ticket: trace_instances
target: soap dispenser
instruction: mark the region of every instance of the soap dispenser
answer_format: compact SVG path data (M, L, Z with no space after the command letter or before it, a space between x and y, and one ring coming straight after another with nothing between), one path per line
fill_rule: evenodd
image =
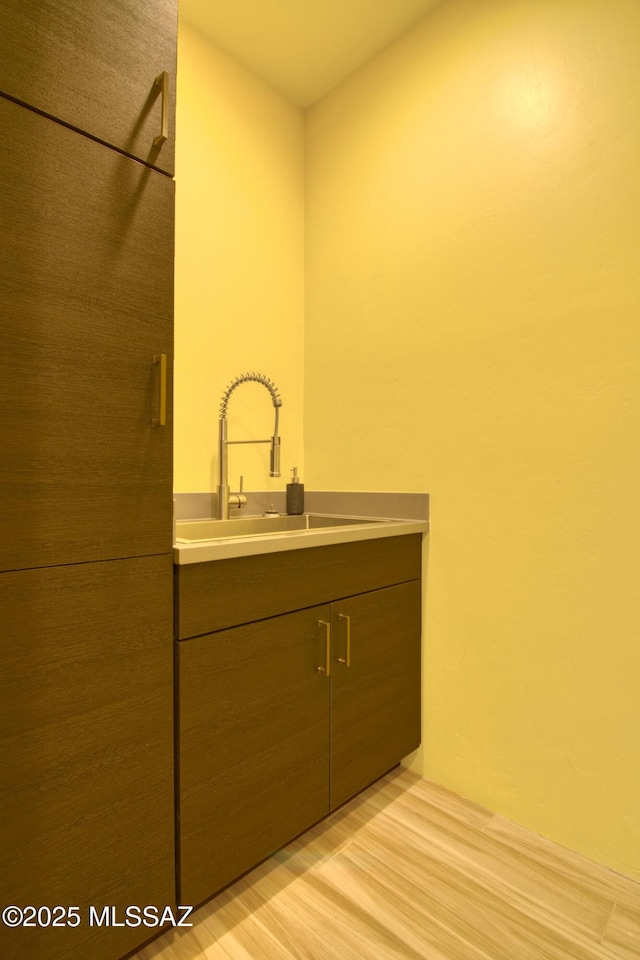
M304 486L297 475L297 467L292 468L292 481L286 485L286 511L288 515L301 515L304 511Z

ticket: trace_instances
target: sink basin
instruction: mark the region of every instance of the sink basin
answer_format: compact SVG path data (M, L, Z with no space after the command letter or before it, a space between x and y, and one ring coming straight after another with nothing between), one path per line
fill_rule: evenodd
M319 514L305 514L298 516L271 516L247 517L225 520L209 520L177 521L176 526L176 543L185 543L245 537L265 536L288 533L374 523L378 524L388 522L380 519L323 515Z

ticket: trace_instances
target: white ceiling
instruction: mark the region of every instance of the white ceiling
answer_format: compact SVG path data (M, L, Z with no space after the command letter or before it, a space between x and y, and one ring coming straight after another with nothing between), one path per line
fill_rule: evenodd
M343 79L368 61L379 51L404 33L443 0L180 0L180 15L293 103L305 107L319 100Z

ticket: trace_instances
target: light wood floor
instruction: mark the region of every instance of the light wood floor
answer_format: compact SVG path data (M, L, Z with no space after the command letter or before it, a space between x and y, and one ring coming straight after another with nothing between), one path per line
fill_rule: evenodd
M400 767L194 913L192 930L170 931L135 955L135 960L406 960L640 960L640 886L446 791Z

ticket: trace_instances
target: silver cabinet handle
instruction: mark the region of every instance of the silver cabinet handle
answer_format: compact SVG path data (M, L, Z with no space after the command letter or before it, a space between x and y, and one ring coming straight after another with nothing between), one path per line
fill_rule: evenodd
M338 617L346 621L346 658L339 657L337 661L350 667L351 663L351 627L350 616L345 614L339 613Z
M153 364L159 366L159 403L158 416L153 418L151 422L153 427L164 427L166 423L167 391L167 354L157 354L153 356Z
M154 138L154 145L161 146L168 138L169 116L169 76L167 71L163 71L156 77L154 85L161 87L161 133Z

